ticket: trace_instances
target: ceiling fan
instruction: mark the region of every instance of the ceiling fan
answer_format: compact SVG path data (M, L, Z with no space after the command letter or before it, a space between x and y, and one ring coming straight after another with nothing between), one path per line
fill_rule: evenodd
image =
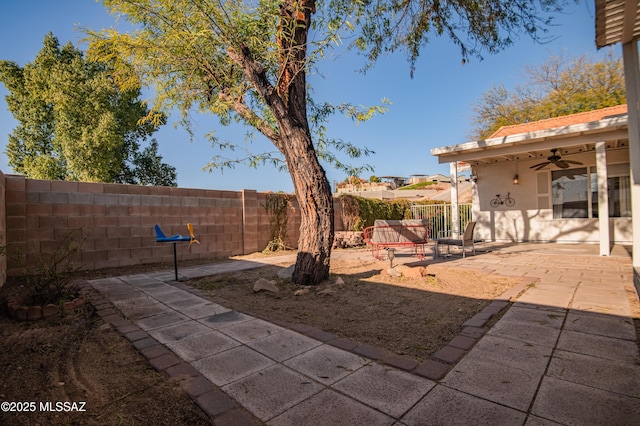
M552 155L546 159L549 160L530 167L531 169L535 169L537 171L542 169L548 165L552 164L560 168L565 169L570 167L570 164L581 165L584 163L570 160L562 160L561 156L557 154L558 149L551 149Z

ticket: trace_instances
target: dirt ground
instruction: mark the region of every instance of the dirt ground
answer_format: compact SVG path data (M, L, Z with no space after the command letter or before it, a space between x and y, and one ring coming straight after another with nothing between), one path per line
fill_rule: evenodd
M385 273L389 263L372 258L365 261L332 260L330 280L318 286L307 287L308 293L300 295L293 294L305 287L292 284L290 280L278 278L277 272L290 264L270 266L254 270L210 277L189 281L190 285L208 291L208 295L224 306L241 312L295 324L299 323L315 327L355 341L383 348L395 353L423 360L447 344L451 339L459 334L463 323L480 311L496 297L519 282L518 278L487 275L475 270L434 265L427 266L427 275L419 278L396 277ZM253 285L260 278L274 281L280 290L276 293L266 291L254 292ZM344 284L335 283L339 277ZM402 267L395 267L400 272Z
M422 360L443 346L460 332L461 324L481 310L494 298L517 283L517 279L484 275L477 271L432 265L427 268L428 275L418 278L395 277L384 273L385 263L372 259L368 261L332 261L331 280L308 290L276 275L288 264L188 281L188 285L207 290L211 297L226 307L267 318L313 326L340 336ZM8 284L0 291L0 401L35 403L35 412L0 412L0 425L51 425L55 424L110 425L130 424L181 425L209 424L209 419L178 385L154 370L134 348L115 330L101 322L89 304L74 315L30 323L22 323L6 318L6 297L18 290L16 285ZM43 411L40 404L55 402L85 402L83 411ZM252 291L257 278L273 279L279 288L277 293ZM84 278L134 273L160 269L156 266L87 274ZM294 295L300 289L306 294Z

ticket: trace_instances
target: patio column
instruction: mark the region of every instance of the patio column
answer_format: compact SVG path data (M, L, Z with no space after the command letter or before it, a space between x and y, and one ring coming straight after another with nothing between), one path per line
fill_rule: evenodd
M636 288L640 288L640 279L638 271L640 271L640 69L638 57L638 48L637 39L622 45L628 112L629 155L630 165L631 189L632 215L633 241L633 264L635 272L634 277Z
M457 170L457 161L455 161L450 163L450 170L451 188L450 192L451 198L451 207L452 229L452 235L460 235L460 223L458 201L458 193Z
M609 207L607 175L606 146L605 142L601 141L595 143L596 153L596 167L598 194L598 214L600 242L600 256L610 256L610 242L609 219Z

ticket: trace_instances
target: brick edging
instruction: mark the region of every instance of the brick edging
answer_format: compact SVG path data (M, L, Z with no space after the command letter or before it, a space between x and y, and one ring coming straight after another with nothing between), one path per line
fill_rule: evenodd
M460 334L452 339L449 343L422 362L410 357L395 354L387 350L338 336L320 329L302 324L296 324L270 319L260 315L251 315L338 348L434 381L439 381L467 354L488 331L484 328L491 319L511 306L513 300L526 291L528 286L536 282L538 278L524 277L519 284L504 293L463 324ZM89 298L102 320L116 328L155 369L166 374L170 379L177 380L181 387L211 419L219 423L237 426L264 424L252 415L232 398L206 378L188 363L179 358L154 338L129 320L121 316L113 304L98 291L93 291ZM180 282L169 282L176 287L215 303L205 292ZM83 285L87 295L92 288L86 281Z
M188 363L182 360L153 337L120 314L109 300L96 290L89 295L89 299L102 321L111 325L132 344L132 345L145 359L151 365L158 371L165 374L171 379L177 381L180 386L203 411L217 424L248 426L262 425L263 423L252 415L238 403L210 381ZM93 288L87 282L82 285L88 290Z

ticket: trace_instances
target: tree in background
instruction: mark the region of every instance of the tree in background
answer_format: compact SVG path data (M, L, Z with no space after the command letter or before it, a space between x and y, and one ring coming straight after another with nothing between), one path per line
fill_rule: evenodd
M574 58L568 58L562 55L551 56L546 62L539 66L529 66L524 69L525 81L509 91L502 85L496 85L489 89L473 107L475 114L473 121L474 129L470 139L485 139L497 131L500 127L534 121L619 105L626 102L623 67L622 60L609 50L600 61L585 55Z
M309 95L306 76L345 35L353 38L355 47L367 55L369 66L388 50L407 49L412 71L421 48L432 37L445 35L461 48L463 59L486 50L493 53L510 44L513 36L525 32L536 38L540 27L546 23L538 17L565 0L493 0L486 2L463 0L452 2L413 0L399 2L384 0L357 2L349 0L318 1L312 0L270 0L225 2L201 0L103 0L111 12L130 21L136 30L130 34L110 30L92 33L91 57L115 64L116 78L122 87L137 86L141 83L157 88L156 109L162 113L178 107L187 126L191 109L218 115L222 124L238 122L256 130L273 143L278 151L251 155L214 163L211 167L230 165L243 161L253 165L266 162L285 166L290 173L301 212L301 223L297 262L292 280L300 284L317 284L328 277L330 254L333 241L333 206L331 190L320 160L348 169L333 153L336 149L356 158L368 152L345 142L327 139L324 130L326 117L335 112L340 112L360 122L383 110L382 106L360 109L347 104L338 106L314 102ZM213 140L221 148L235 148L235 144Z
M86 61L82 52L69 43L61 48L56 37L50 33L44 37L43 47L32 63L28 63L22 68L12 61L0 60L0 79L10 92L6 98L9 109L19 124L9 136L6 152L13 170L30 178L80 181L176 185L176 169L161 162L162 157L158 155L156 141L140 152L140 142L148 138L158 128L152 123L139 123L140 119L148 114L148 110L139 99L140 88L132 88L123 91L115 87L108 64Z

